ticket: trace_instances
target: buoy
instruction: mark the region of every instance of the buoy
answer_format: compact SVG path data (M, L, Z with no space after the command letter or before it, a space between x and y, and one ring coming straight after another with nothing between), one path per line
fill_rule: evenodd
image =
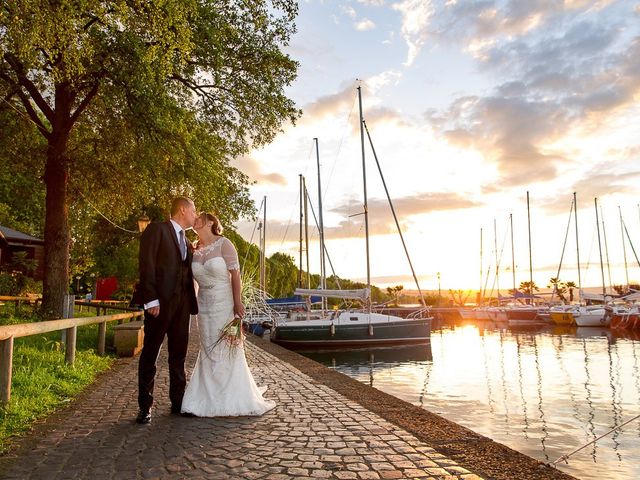
M369 336L373 336L374 334L373 325L371 324L369 324Z
M331 336L334 336L335 334L335 325L332 323L330 326L330 332Z

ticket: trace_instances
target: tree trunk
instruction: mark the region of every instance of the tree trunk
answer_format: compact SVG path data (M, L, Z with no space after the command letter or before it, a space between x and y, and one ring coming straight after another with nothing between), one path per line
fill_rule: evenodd
M67 190L69 174L69 166L65 155L67 147L68 133L56 132L55 126L48 145L44 180L46 185L46 207L44 237L45 245L42 313L47 318L62 318L63 296L68 293L69 281L69 258L70 236L67 199Z

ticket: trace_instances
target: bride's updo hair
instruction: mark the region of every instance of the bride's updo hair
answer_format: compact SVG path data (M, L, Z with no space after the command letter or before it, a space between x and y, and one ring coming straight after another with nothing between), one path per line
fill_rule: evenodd
M211 230L214 235L222 235L223 228L219 220L215 215L210 213L202 212L199 217L205 222L212 222Z

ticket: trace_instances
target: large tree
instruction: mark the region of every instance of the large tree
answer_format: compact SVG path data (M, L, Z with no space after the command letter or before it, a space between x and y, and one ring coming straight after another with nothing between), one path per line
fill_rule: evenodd
M4 110L28 120L47 144L38 164L46 189L44 233L45 243L44 313L55 316L61 314L61 298L68 288L70 229L69 209L73 202L108 212L112 218L126 219L134 205L158 205L177 193L187 193L202 199L201 206L216 210L227 222L251 209L245 176L227 164L230 158L271 140L284 121L295 121L299 113L283 89L295 79L297 64L282 51L295 29L296 2L292 0L7 0L0 7L0 96Z

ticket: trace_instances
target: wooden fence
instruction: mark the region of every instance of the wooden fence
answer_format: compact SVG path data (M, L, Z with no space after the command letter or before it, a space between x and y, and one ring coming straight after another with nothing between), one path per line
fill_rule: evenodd
M77 327L86 325L99 324L97 344L97 353L104 356L105 350L106 326L107 322L118 321L143 316L143 311L139 310L111 315L104 315L95 317L77 318L68 318L32 323L0 326L0 405L5 405L10 401L12 368L14 338L16 338L63 330L65 331L65 362L72 365L75 361L76 339ZM71 316L73 302L72 298L65 298L66 310Z

